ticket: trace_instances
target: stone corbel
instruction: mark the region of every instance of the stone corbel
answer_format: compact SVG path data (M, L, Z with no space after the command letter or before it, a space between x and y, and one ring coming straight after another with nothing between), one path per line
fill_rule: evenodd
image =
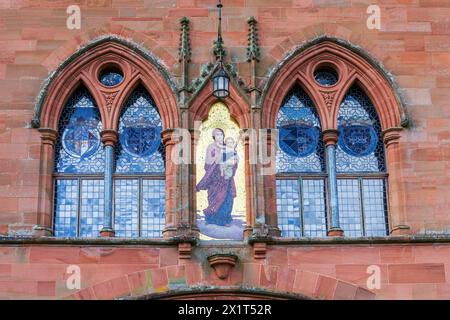
M208 261L212 269L213 268L215 272L215 273L219 279L223 280L228 278L231 270L235 265L238 259L236 255L231 254L227 254L223 253L225 254L215 254L208 257Z

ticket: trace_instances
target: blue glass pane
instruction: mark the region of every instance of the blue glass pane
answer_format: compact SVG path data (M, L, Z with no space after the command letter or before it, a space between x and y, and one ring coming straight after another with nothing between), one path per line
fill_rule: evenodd
M299 180L276 180L277 192L277 207L278 227L280 228L282 237L302 237L301 217L299 191Z
M116 179L114 182L114 194L115 202L114 206L115 220L115 227L114 227L117 237L139 237L139 180L135 179Z
M381 172L385 171L384 145L381 136L381 125L375 109L372 103L366 94L359 88L359 87L353 86L349 91L341 104L338 116L338 122L339 138L336 155L337 172Z
M325 86L331 86L338 82L338 77L336 73L335 72L330 70L331 71L326 70L322 70L315 73L315 79L320 85Z
M58 131L59 135L55 151L55 171L61 173L104 173L104 151L101 145L100 132L103 129L99 112L91 95L86 89L82 87L74 92L64 108L59 121L59 127Z
M340 226L344 231L345 236L352 237L358 237L363 236L362 221L362 215L360 198L359 183L358 179L337 179L339 215Z
M285 179L277 179L276 183L277 187L277 208L278 226L280 229L283 237L325 237L327 232L326 219L326 205L325 180L319 179L302 179L302 185L300 190L299 180Z
M326 212L325 181L317 179L302 179L302 195L304 230L304 236L309 237L326 237L327 233L326 220Z
M76 237L78 228L77 214L78 208L78 180L74 179L66 180L55 180L55 192L54 215L54 233L55 237Z
M104 207L104 180L82 180L81 193L81 211L80 234L81 237L97 237L103 225Z
M277 128L279 131L279 148L277 152L277 172L281 173L306 172L325 172L324 150L324 146L322 141L320 121L316 110L312 101L309 97L300 87L296 86L291 91L285 99L279 111L277 121Z
M100 82L104 85L110 87L115 86L119 84L123 81L123 75L117 72L113 71L104 71L100 76Z
M384 236L388 235L387 220L387 208L385 179L362 179L363 187L363 203L364 211L365 233L366 236Z
M144 179L142 182L142 197L143 201L142 206L141 229L141 237L155 238L162 237L162 232L164 228L165 224L165 180L150 180Z
M138 87L128 100L122 112L119 122L119 143L116 149L116 173L165 173L165 148L161 141L162 121L153 100L146 90L142 87Z

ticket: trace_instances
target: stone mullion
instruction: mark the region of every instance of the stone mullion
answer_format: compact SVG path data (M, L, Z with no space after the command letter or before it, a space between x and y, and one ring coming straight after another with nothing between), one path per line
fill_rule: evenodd
M328 236L344 236L344 231L340 227L339 214L338 197L337 184L336 161L336 146L338 139L338 131L334 129L323 130L323 137L326 148L326 153L327 161L326 161L328 177L328 188L330 208L329 207L330 221L330 225L328 229Z
M104 183L104 212L103 227L100 232L100 237L114 237L115 233L113 225L113 188L114 158L115 148L118 141L118 135L116 131L112 130L105 130L101 132L102 143L103 142L105 150L105 160Z

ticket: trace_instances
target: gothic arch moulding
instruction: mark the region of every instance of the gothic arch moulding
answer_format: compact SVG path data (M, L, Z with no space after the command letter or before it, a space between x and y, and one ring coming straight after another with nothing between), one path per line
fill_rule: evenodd
M230 96L221 101L227 106L232 117L238 124L241 129L248 128L250 127L250 103L235 85L233 81L230 81ZM211 94L213 90L211 81L208 81L206 85L200 90L198 94L191 98L191 102L189 108L190 121L189 122L189 127L193 129L196 122L201 122L207 118L210 107L219 100Z
M275 271L270 276L263 270L278 270L280 266L270 265L246 264L241 268L233 270L237 275L225 281L207 277L197 263L189 263L182 266L173 266L141 270L130 274L126 274L98 283L91 284L63 298L66 299L81 300L104 299L172 299L226 297L231 298L244 297L252 299L309 299L368 300L376 299L376 293L369 290L362 286L327 275L308 271L297 268L289 272ZM246 269L255 268L259 272L254 276L244 280L242 285L241 281ZM158 281L153 281L153 277L161 273L170 275ZM296 281L291 277L294 273ZM326 286L319 285L327 282Z
M250 103L240 91L232 79L230 82L230 94L227 98L220 100L212 95L212 82L208 79L203 87L191 98L188 113L189 119L186 119L192 132L192 146L191 151L192 159L196 159L199 144L201 124L207 121L210 109L219 102L225 106L229 113L230 119L237 124L238 129L243 130L247 129L251 127L250 110ZM253 189L252 174L252 169L249 163L249 144L246 139L243 143L243 158L240 162L240 168L244 169L245 193L245 218L247 226L251 226L253 213L252 198L254 193ZM197 164L192 166L190 177L190 190L196 190L197 170ZM196 209L199 207L195 196L190 199L191 203L191 207ZM191 215L191 223L197 227L198 226L196 217Z
M39 235L43 229L45 235L51 234L53 193L53 179L54 147L56 142L59 118L66 103L72 93L82 84L89 90L99 109L103 123L102 139L105 144L114 143L117 139L116 129L122 105L136 86L143 85L151 95L161 115L162 124L164 129L171 129L179 126L179 118L177 104L177 91L175 81L163 65L150 53L138 45L114 36L108 36L97 39L75 52L67 59L52 73L45 83L37 102L34 116L31 123L34 128L38 128L41 133L41 159L38 208L38 224L34 229L39 231ZM120 69L123 77L122 81L110 86L103 85L99 80L99 75L102 71L111 66ZM170 192L177 187L168 184L167 188ZM176 173L172 170L166 170L168 176Z
M347 91L354 83L358 83L373 101L379 115L383 130L407 125L407 119L400 96L396 91L397 87L390 74L386 72L380 64L360 49L343 40L323 36L300 46L293 50L283 58L279 64L272 69L263 84L263 88L259 103L262 107L263 127L271 128L275 126L277 112L290 88L297 83L301 85L314 101L322 121L323 130L336 128L337 116L340 104ZM325 87L320 85L314 81L314 71L322 66L331 67L337 71L339 79L336 84Z
M389 213L391 225L391 233L395 234L399 230L407 230L405 207L405 195L402 186L402 156L399 146L402 127L407 126L408 120L403 104L392 76L381 65L362 50L346 41L325 36L321 36L297 47L291 51L270 71L262 85L263 89L259 104L262 108L262 126L266 128L275 128L278 112L286 95L295 84L301 85L314 102L321 119L322 130L328 133L337 132L337 119L340 105L350 87L356 84L366 93L373 103L377 112L383 130L382 135L385 143L389 189ZM266 197L270 199L268 207L275 213L275 203L273 195L275 182L275 176L265 176L265 188L268 192ZM315 79L316 72L322 68L329 68L337 75L331 83L321 84Z
M36 104L34 116L31 123L34 128L48 128L56 130L59 116L66 101L82 80L91 93L100 109L105 129L114 129L120 113L120 105L131 93L134 88L140 83L147 89L152 96L161 114L164 128L173 128L178 126L177 96L176 83L165 67L148 51L138 45L114 36L110 36L97 39L75 52L60 65L49 77L46 81ZM100 69L111 64L120 66L124 76L123 82L111 88L103 86L99 83L97 77Z

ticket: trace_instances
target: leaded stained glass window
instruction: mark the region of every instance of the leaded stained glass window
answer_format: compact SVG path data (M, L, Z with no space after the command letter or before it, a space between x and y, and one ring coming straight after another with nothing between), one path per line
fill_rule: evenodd
M338 82L338 76L336 72L334 70L325 68L327 69L322 69L315 72L314 77L317 83L318 83L323 86L332 86Z
M58 133L59 137L55 150L55 172L62 173L91 174L102 174L104 171L104 151L101 144L100 133L102 129L102 125L99 111L94 100L87 89L82 87L74 92L66 104L60 117Z
M96 237L102 226L104 203L104 182L102 178L104 171L104 151L100 139L100 133L102 126L100 115L94 100L86 88L80 87L71 95L63 110L59 122L58 138L55 150L55 163L54 167L55 179L54 224L54 234L58 237Z
M121 83L123 79L123 76L120 74L116 72L108 71L110 72L106 72L101 75L100 80L101 83L106 86L111 87L115 86Z
M165 222L165 149L161 140L162 122L155 104L152 98L141 85L132 94L126 103L120 116L118 129L119 135L119 142L116 148L116 158L114 186L114 216L116 236L121 237L161 237Z
M125 105L120 118L118 131L119 135L119 142L116 151L116 173L137 174L145 174L150 173L163 174L165 171L165 150L161 140L162 122L155 104L152 98L144 88L140 85L132 94Z
M277 178L277 207L278 225L284 237L322 237L326 235L327 226L326 217L326 200L324 148L319 117L312 101L303 89L296 85L284 100L277 117L277 126L279 138L276 158Z
M322 139L320 120L314 105L307 93L298 86L292 89L283 102L278 114L277 121L277 127L279 134L279 147L277 152L276 165L278 173L318 173L325 172L324 147Z
M336 165L338 176L338 201L340 216L340 224L347 236L386 236L388 231L387 212L385 161L384 148L381 133L381 125L374 106L369 98L359 86L353 86L346 95L340 107L338 118L339 139L336 154Z
M384 146L381 136L381 126L375 108L367 95L358 87L354 85L349 91L341 104L338 116L338 122L339 138L336 158L337 172L385 172Z

